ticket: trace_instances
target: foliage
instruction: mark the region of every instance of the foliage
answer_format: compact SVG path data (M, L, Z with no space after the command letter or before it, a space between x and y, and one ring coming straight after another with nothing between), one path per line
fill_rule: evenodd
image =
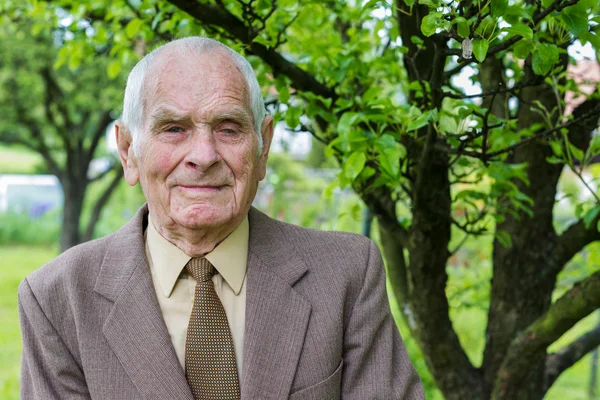
M415 337L438 387L447 399L537 399L543 397L556 378L553 371L563 372L600 342L600 335L581 337L566 345L565 350L586 349L569 362L559 353L545 355L549 344L536 342L537 324L561 305L593 298L589 292L600 279L590 271L579 278L586 284L553 293L566 263L599 238L600 201L596 185L583 177L600 152L600 142L590 134L598 126L599 92L584 92L568 68L577 61L569 56L569 47L578 42L597 52L600 46L597 0L477 0L442 2L437 0L357 1L253 1L117 0L112 2L63 0L26 6L22 12L29 14L66 12L75 21L66 28L70 33L60 53L62 62L74 69L104 48L112 59L105 68L109 76L116 76L134 60L161 41L197 34L214 36L249 56L276 116L292 129L305 128L326 145L326 155L339 161L338 186L354 190L377 217L392 289L409 331ZM489 299L484 347L468 353L450 318L465 300L453 277L452 261L468 242L483 235L492 243L479 249L485 261L479 266L482 299ZM589 195L575 200L573 222L556 230L554 202L563 169L576 178ZM550 321L545 328L556 338L567 331L591 309L600 306L594 302L583 308L563 308L568 325ZM568 92L583 96L584 101L569 113L565 98ZM471 80L476 94L466 92L465 82ZM526 350L531 357L517 357L516 350Z
M40 245L52 246L57 244L57 240L60 230L60 217L57 212L49 212L33 220L27 214L22 214L4 213L0 214L0 244L4 245L17 244Z
M0 122L0 141L6 145L16 145L35 151L43 161L43 168L40 172L55 174L63 187L65 202L61 235L61 245L63 249L92 236L94 226L97 219L91 218L88 227L80 227L81 212L87 188L90 183L100 179L114 170L118 170L101 195L95 199L97 208L91 215L98 214L120 178L119 163L112 157L112 167L93 175L89 174L91 162L96 158L103 157L110 161L110 156L102 147L106 127L114 116L110 114L121 102L121 89L113 85L113 81L107 78L105 73L109 60L100 54L69 47L68 14L33 5L28 14L6 2L2 4L6 9L0 18L0 44L2 55L0 63L0 83L4 89L0 95L0 111L4 116Z

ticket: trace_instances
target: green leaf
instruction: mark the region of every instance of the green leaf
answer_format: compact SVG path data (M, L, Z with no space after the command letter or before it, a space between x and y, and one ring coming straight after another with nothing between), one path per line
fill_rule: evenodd
M369 133L366 131L356 129L348 132L346 139L349 143L359 143L368 141L369 137Z
M125 31L128 38L132 38L136 35L143 24L143 20L137 18L132 20L126 25Z
M387 174L391 176L392 179L397 179L400 169L399 162L401 155L398 146L393 148L389 148L379 153L378 159L382 171Z
M470 35L470 29L468 21L463 17L459 17L461 16L455 18L452 22L452 24L456 24L457 26L457 34L463 38L468 38Z
M364 167L362 171L356 179L359 181L363 182L375 175L376 171L375 169L367 166L365 167Z
M414 1L416 0L403 0L405 4L409 7L412 7L414 5Z
M583 205L584 204L580 203L576 205L575 210L575 215L578 219L582 217L583 211Z
M290 92L288 87L286 86L282 86L278 88L278 101L281 103L286 103L289 101L290 97Z
M337 130L340 135L346 135L354 125L360 118L361 114L353 112L348 112L343 114L338 123Z
M479 62L483 62L485 60L487 52L489 47L489 43L484 39L477 39L473 41L473 53L475 57Z
M563 164L564 162L564 160L563 159L556 156L550 156L546 158L546 161L550 164Z
M430 113L428 112L421 115L417 118L413 120L410 121L407 127L407 132L410 132L418 129L426 125L427 125L428 121L430 117Z
M585 44L585 42L588 42L592 44L592 45L597 51L600 50L600 37L596 34L589 32L587 32L579 37L583 43L581 44Z
M584 218L583 218L586 229L590 229L591 226L595 219L600 213L600 205L597 205L591 209L585 214Z
M121 70L121 64L119 60L113 60L108 64L107 71L107 76L111 79L112 79L116 78L119 74Z
M559 141L555 140L553 140L549 142L554 154L559 157L562 157L563 155L563 149L562 145Z
M495 238L503 247L507 248L511 248L512 246L512 239L508 232L507 232L503 230L497 230L495 236Z
M425 5L430 8L436 8L440 6L441 5L441 1L439 0L419 0L418 3L419 4Z
M352 100L340 97L335 102L336 107L337 105L336 111L340 111L344 109L349 108L353 104Z
M579 7L573 7L575 6L563 9L560 15L562 19L565 23L571 32L576 35L582 35L588 31L588 22L586 10Z
M271 5L268 1L264 0L259 0L256 4L256 11L260 11L261 12L267 10L270 6Z
M349 180L353 180L360 174L363 169L365 165L366 159L366 155L361 152L353 152L348 158L344 164L345 175Z
M514 47L513 48L513 53L515 57L522 60L526 59L529 55L534 49L535 48L534 43L532 40L527 40L523 39L516 43Z
M277 91L278 95L278 101L281 103L288 103L288 102L290 98L290 93L287 78L283 75L279 75L275 80L275 87Z
M502 18L511 25L518 22L522 19L532 21L532 16L527 8L523 8L522 5L510 5L507 9Z
M388 134L384 134L378 138L375 142L375 149L380 152L390 148L395 148L396 144L396 140L395 139L392 135Z
M457 118L450 115L442 114L441 113L439 120L438 126L441 132L444 133L456 133L458 129L458 123Z
M497 18L503 15L506 10L508 6L508 0L491 0L490 9L491 7L491 13L492 17Z
M533 32L531 28L529 26L522 23L518 23L511 26L502 29L502 31L508 32L509 33L513 35L519 35L526 39L532 39L533 37Z
M423 39L418 36L414 35L410 37L410 39L411 43L415 44L417 46L423 45L424 43Z
M421 23L421 32L427 37L428 37L434 34L436 30L441 24L440 20L442 16L442 12L434 12L436 13L431 13L424 17Z
M285 122L288 127L292 129L296 128L300 123L300 118L303 112L303 110L299 107L295 107L289 106L285 113Z
M485 200L488 198L488 194L486 193L474 190L463 190L457 194L456 199L460 199L471 198L477 200Z
M600 135L594 135L592 138L588 147L587 154L588 152L588 157L594 157L600 154Z
M584 152L580 149L573 145L574 144L569 143L569 149L571 152L574 158L580 161L583 160L584 156Z
M532 61L532 67L534 72L538 75L545 75L552 69L553 65L557 63L559 58L558 49L556 45L552 44L543 43L533 52Z

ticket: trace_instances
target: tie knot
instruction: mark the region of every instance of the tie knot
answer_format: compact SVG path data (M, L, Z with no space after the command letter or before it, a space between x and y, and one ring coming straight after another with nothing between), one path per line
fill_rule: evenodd
M186 267L187 271L191 274L198 283L208 281L217 273L214 267L207 259L203 257L198 258L193 258L187 263Z

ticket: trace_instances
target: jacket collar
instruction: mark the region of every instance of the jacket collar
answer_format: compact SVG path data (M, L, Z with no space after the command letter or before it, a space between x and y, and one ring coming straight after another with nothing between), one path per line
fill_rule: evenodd
M308 268L303 259L298 253L282 228L283 224L272 219L252 208L249 213L250 229L250 242L249 246L244 349L242 383L242 400L288 398L299 361L311 312L311 304L293 287L308 273Z
M283 224L268 217L252 207L249 213L250 234L248 247L246 309L242 386L242 399L248 400L260 398L287 398L292 386L311 312L311 303L293 288L308 272L308 267L282 228ZM134 384L146 399L169 399L193 400L192 395L174 350L157 301L144 249L144 230L147 225L148 208L145 204L126 225L112 236L99 273L94 290L115 303L104 324L103 331L107 340Z

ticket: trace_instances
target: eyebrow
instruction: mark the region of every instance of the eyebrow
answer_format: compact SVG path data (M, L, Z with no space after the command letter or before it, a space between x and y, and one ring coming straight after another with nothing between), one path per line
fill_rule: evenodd
M239 123L243 125L251 125L252 123L251 117L246 112L241 109L234 109L221 112L216 112L214 118L215 121L218 122L231 121Z
M175 122L182 122L189 121L190 118L188 116L180 114L168 108L164 107L159 107L151 113L150 118L150 132L154 132L158 130L158 128L165 124Z
M178 112L168 107L160 106L151 114L151 119L150 128L153 130L166 123L179 122L187 122L191 120L190 116L178 113ZM252 118L244 109L234 108L233 109L221 111L216 111L210 118L213 122L220 123L227 121L236 122L243 125L252 125Z

